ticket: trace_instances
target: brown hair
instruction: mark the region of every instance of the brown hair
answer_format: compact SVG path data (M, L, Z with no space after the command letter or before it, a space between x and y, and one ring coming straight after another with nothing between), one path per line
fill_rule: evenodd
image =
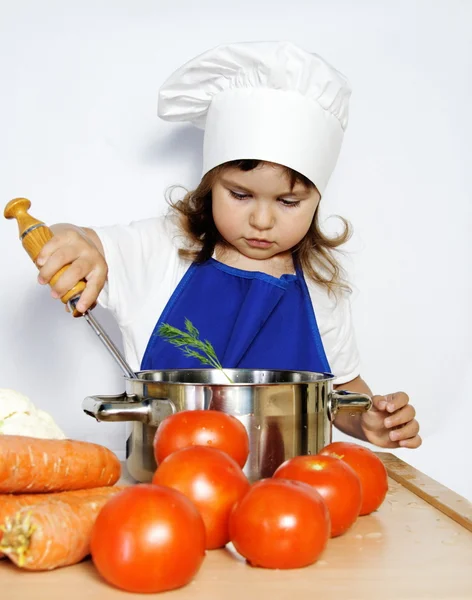
M212 187L219 175L227 168L237 168L243 171L250 171L264 162L257 160L239 160L225 163L216 167L205 174L197 188L193 191L187 192L183 198L175 202L169 199L169 203L175 214L180 216L179 223L191 244L190 248L180 248L179 256L201 263L212 257L216 243L225 243L215 225L212 214ZM351 234L349 223L343 218L339 217L343 224L343 231L335 237L328 237L322 232L319 220L319 205L317 206L310 228L305 236L293 250L294 261L298 263L305 274L314 281L326 287L333 293L339 288L350 290L349 286L344 279L344 272L334 255L334 251L348 240ZM314 185L307 177L285 166L284 168L292 189L298 181L307 188L314 188Z

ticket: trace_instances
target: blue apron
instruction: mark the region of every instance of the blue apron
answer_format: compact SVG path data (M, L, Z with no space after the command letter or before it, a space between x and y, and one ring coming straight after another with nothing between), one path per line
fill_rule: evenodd
M307 370L318 372L329 372L330 368L324 350L308 290L301 270L297 267L296 274L286 274L278 278L259 272L246 271L225 265L212 258L201 264L193 263L183 277L163 311L149 340L141 365L141 370L160 370L178 368L203 368L202 363L196 358L184 356L182 349L172 345L157 333L159 326L164 322L184 331L186 317L200 331L200 339L210 341L222 366L228 368Z

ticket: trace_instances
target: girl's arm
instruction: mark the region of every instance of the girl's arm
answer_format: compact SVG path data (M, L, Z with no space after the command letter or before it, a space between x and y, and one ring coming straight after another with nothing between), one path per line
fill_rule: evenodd
M355 438L366 441L380 447L389 448L403 447L414 448L419 447L422 441L419 435L419 425L415 417L416 413L414 407L410 404L408 395L403 392L399 392L382 396L374 394L360 376L351 381L335 387L335 389L344 389L349 391L367 394L372 397L373 406L369 411L352 416L347 412L339 412L335 418L334 425L341 431Z

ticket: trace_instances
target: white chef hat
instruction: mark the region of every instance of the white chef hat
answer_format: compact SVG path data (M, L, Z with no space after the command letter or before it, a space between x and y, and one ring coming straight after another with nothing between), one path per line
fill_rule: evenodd
M323 193L337 161L348 120L348 106L351 89L345 77L319 56L308 52L289 42L244 42L218 46L194 58L173 73L159 90L158 115L168 121L187 121L204 130L203 174L226 161L245 159L257 159L290 167L308 178Z

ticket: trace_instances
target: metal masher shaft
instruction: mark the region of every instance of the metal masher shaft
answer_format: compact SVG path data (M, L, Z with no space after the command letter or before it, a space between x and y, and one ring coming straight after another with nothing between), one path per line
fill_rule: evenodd
M131 368L119 350L90 311L86 311L83 315L83 317L94 331L104 345L127 377L137 379L135 372ZM73 312L80 296L77 296L68 301L69 308Z

